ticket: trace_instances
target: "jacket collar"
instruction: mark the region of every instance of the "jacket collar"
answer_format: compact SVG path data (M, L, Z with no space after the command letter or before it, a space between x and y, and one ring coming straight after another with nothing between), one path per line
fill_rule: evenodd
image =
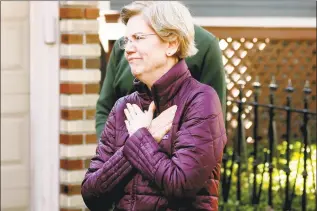
M163 106L173 98L179 90L185 79L191 76L186 63L184 59L182 59L176 64L167 72L153 84L153 85L150 91L146 85L137 79L134 79L133 83L135 88L139 93L140 97L146 100L154 100L157 108ZM160 108L159 110L160 113Z

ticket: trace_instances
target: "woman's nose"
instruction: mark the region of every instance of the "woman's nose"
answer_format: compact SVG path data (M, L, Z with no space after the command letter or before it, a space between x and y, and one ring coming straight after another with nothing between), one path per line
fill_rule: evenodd
M125 49L126 53L131 53L136 51L134 50L136 50L134 45L133 42L129 41L126 43Z

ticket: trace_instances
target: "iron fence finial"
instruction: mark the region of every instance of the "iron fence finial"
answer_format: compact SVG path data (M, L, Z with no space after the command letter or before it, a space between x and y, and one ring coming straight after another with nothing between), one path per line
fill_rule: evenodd
M257 75L254 82L252 84L253 87L257 89L259 89L261 87L261 83L259 81L259 76Z
M294 86L293 88L291 79L288 79L288 85L285 89L285 91L289 92L287 93L292 93L294 90Z
M303 91L306 95L310 94L311 92L310 84L308 80L306 80L305 83Z
M276 85L276 80L274 75L272 75L271 82L270 81L269 87L271 91L275 91L278 87L277 83Z

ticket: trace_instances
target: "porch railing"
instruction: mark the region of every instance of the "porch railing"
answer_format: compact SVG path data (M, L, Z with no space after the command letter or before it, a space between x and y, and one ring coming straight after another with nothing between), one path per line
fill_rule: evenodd
M303 88L303 105L302 109L296 109L292 107L292 94L294 90L290 79L288 82L288 86L284 88L286 98L285 101L285 106L278 106L274 103L275 93L278 88L274 76L269 86L270 90L269 100L269 104L263 104L259 103L260 91L261 85L257 79L253 84L254 91L254 102L249 102L243 101L243 93L245 82L240 80L239 98L230 102L237 104L238 109L237 114L238 123L233 143L231 154L226 147L223 158L222 187L222 203L221 207L225 210L229 200L230 191L233 189L232 178L234 174L236 176L235 187L235 204L241 205L246 204L259 205L261 197L267 193L267 201L261 204L266 204L271 208L277 208L277 210L293 210L295 191L295 186L300 177L302 177L302 183L301 203L300 210L307 211L307 192L311 193L315 199L313 209L317 210L316 173L316 166L312 163L316 163L316 147L313 151L309 127L310 123L316 124L316 112L309 111L311 89L307 80ZM291 185L290 177L291 171L290 162L293 145L295 144L291 137L292 132L291 128L292 124L292 117L294 113L300 114L302 118L300 142L299 151L295 153L299 154L295 177ZM284 155L277 155L276 148L279 142L276 129L276 123L275 116L278 111L282 112L286 117L286 137L285 135L286 149ZM253 133L251 139L246 139L245 134L245 124L242 117L245 106L252 106L253 110ZM259 116L259 108L263 108L262 112L267 112L269 115L269 121L267 125L261 124ZM259 140L258 133L259 127L267 127L268 131L267 138L263 139L268 143ZM274 197L281 198L284 202L282 207L275 207L273 201ZM265 178L265 172L268 172L268 186L265 194L263 186ZM284 170L284 184L281 183L282 172L278 172L277 177L273 175L273 170ZM248 183L243 185L241 171L243 167L246 172L243 176L247 178ZM277 165L281 165L278 159L283 159L284 156L285 160L283 168L276 169ZM273 181L274 177L278 180L276 187L275 196L273 192ZM250 197L242 199L242 191L245 191ZM308 175L311 182L308 190L307 183ZM262 144L262 150L259 150L259 144ZM302 166L302 172L299 172L301 168ZM250 145L246 147L246 143ZM234 171L234 164L236 167ZM250 161L252 161L249 167Z

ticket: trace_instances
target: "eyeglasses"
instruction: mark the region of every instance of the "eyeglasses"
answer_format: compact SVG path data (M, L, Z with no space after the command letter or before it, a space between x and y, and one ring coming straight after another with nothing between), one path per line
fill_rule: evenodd
M125 50L126 46L127 46L128 42L138 43L147 38L147 36L153 35L157 35L155 34L146 34L136 33L138 34L133 34L130 39L127 37L125 37L119 41L119 45L120 49Z

